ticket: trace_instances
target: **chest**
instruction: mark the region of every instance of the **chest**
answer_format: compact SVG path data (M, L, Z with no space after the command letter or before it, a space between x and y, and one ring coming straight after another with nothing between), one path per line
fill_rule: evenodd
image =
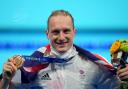
M82 60L78 58L75 58L78 60L73 60L73 63L72 61L68 63L64 64L51 64L45 69L40 70L37 74L35 78L35 79L30 82L25 84L21 84L21 89L23 88L26 89L96 89L96 87L98 80L99 80L97 76L98 76L98 70L97 66L93 63L89 61ZM28 75L27 75L28 77L30 76Z
M60 65L58 64L51 65L50 67L55 67L50 69L40 71L38 74L38 75L35 81L33 81L31 85L33 86L37 85L45 87L43 88L46 89L84 89L86 87L90 87L88 88L93 87L90 89L94 89L93 88L96 84L96 71L93 67L92 65L91 67L90 62L88 65L88 63L84 65L83 64L83 63L78 62L74 63L76 62L72 63ZM52 69L54 70L51 70Z

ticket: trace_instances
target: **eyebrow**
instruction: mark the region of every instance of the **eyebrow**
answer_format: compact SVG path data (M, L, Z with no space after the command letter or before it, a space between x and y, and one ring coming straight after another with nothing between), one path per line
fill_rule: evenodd
M51 33L52 32L53 33L57 32L58 33L62 30L57 28L56 29L52 29ZM66 32L70 32L72 30L69 28L65 28L61 31Z
M65 28L64 31L70 31L72 29L68 28Z

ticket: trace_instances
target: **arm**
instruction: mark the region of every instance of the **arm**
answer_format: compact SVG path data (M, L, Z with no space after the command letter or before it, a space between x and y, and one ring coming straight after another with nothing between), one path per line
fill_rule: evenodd
M3 77L0 81L0 89L7 89L10 81L9 79L5 79Z
M98 72L100 73L99 76L98 80L99 79L97 86L98 84L97 89L120 89L120 80L118 76L112 72L108 70L105 68L100 68L102 69Z
M19 68L19 66L20 68L23 63L23 61L20 61L22 62L19 61L23 59L19 56L15 56L11 58L10 57L9 61L6 62L3 67L2 79L0 81L0 89L8 89L10 83L12 78L14 77L16 72ZM20 64L20 65L17 64L21 63Z

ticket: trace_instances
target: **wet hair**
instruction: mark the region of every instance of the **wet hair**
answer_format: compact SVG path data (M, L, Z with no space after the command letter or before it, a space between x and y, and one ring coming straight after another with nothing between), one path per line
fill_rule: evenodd
M56 16L69 16L70 17L72 21L73 27L74 29L74 19L71 14L67 11L63 10L55 10L55 12L54 10L48 18L47 25L47 29L49 29L49 22L51 18L51 17Z

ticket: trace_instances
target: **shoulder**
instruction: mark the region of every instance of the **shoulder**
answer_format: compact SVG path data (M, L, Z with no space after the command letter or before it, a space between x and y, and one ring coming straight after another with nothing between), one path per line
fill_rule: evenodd
M37 51L43 53L47 50L47 47L45 46L43 47L41 47L36 50Z
M50 50L50 45L46 45L46 46L41 47L37 49L37 50L33 52L31 56L36 57L43 57L46 52Z
M79 47L75 45L74 45L76 49L77 52L78 50L79 56L80 54L83 58L84 56L84 59L87 59L95 64L99 66L100 64L103 68L104 67L109 71L113 71L111 72L115 73L114 69L112 65L113 64L111 64L103 57L97 54L92 53L89 51Z
M100 60L95 61L98 63L103 65L109 69L113 69L113 65L106 60L108 59L106 59L102 56L98 54L94 54L94 56L95 56Z
M113 68L112 64L111 64L103 57L98 54L91 53L90 51L83 49L75 45L74 45L79 54L83 56L84 57L85 57L91 61L97 63L97 64L101 64L110 69L114 69Z

